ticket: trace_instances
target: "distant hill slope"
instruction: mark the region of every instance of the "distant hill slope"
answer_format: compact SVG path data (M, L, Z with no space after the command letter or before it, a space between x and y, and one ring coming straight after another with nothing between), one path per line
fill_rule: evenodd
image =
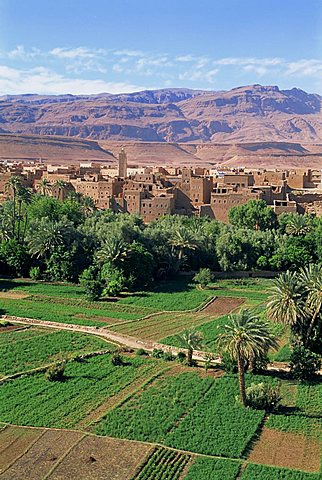
M29 135L0 134L0 160L8 159L19 161L39 161L39 159L47 163L76 163L87 160L114 163L116 160L111 153L101 148L97 142L73 138Z
M315 94L309 94L299 89L281 90L275 86L266 86L254 85L236 88L226 92L217 92L183 89L166 89L115 95L105 94L86 96L74 96L70 95L50 96L26 95L0 97L0 133L10 133L52 135L59 135L97 140L193 143L211 142L215 143L288 142L305 144L322 142L322 115L321 111L322 97Z

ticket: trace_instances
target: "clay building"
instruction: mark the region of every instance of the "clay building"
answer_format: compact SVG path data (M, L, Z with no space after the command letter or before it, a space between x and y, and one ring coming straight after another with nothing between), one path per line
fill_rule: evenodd
M92 175L85 175L81 177L75 179L71 179L70 182L76 192L80 193L93 199L97 208L101 209L110 208L110 199L115 196L118 196L122 191L124 180L120 178L115 177L111 178L107 177L104 177L99 174Z
M251 200L257 200L262 199L262 193L259 191L255 191L249 188L239 188L236 186L232 186L230 185L226 186L220 185L215 188L211 194L210 206L213 213L215 219L223 222L228 223L228 213L231 208L235 206L244 204Z

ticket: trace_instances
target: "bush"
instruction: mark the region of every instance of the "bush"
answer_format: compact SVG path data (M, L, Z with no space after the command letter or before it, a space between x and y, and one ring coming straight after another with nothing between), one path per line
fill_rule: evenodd
M41 274L40 268L39 266L35 266L30 269L29 274L30 278L34 280L38 280L40 279L42 275Z
M152 353L152 356L156 358L162 359L166 361L171 361L175 360L175 356L170 352L164 351L161 349L154 349Z
M136 351L136 355L141 356L148 356L148 352L142 348L141 348L137 350Z
M270 384L262 382L263 383L256 384L252 383L251 386L246 389L246 393L247 405L255 409L270 411L274 410L281 399L280 390L280 385L274 386Z
M66 365L66 361L61 361L63 362L56 363L48 367L45 373L45 378L50 381L63 381L64 379L64 373Z
M180 351L177 355L177 359L180 363L184 363L186 360L187 355L185 354L187 353L183 352Z
M237 373L238 371L238 369L237 362L230 357L229 353L226 353L226 352L222 354L222 362L224 370L228 373Z
M80 276L79 280L81 284L85 291L86 297L91 301L96 301L101 297L103 288L99 273L94 267L90 267L84 270Z
M123 366L124 364L123 357L117 352L112 355L111 362L114 366Z
M300 379L307 380L314 378L316 374L321 368L321 357L307 349L302 345L295 345L293 351L291 355L290 366L290 372L292 376L296 379Z
M154 349L152 353L152 357L159 358L163 358L163 355L164 353L162 349Z
M213 275L210 269L208 268L201 268L197 274L193 277L193 281L197 284L199 284L201 288L206 288L209 284L213 282Z

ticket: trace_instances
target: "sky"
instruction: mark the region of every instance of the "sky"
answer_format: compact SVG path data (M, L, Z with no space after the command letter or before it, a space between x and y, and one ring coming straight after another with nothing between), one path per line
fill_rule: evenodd
M48 94L94 94L102 92L121 93L150 89L176 87L211 90L227 90L238 86L255 84L277 85L282 89L297 87L309 92L322 94L322 0L78 0L0 0L0 95L29 93Z

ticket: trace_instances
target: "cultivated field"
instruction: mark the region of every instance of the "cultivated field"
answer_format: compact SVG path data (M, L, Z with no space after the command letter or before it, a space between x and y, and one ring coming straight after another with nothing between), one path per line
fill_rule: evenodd
M0 444L0 479L94 479L108 478L112 480L258 480L316 480L320 478L322 415L322 383L301 383L281 380L282 402L278 411L267 416L263 410L244 409L236 400L239 384L236 375L229 375L213 367L206 373L202 368L189 368L178 363L125 351L121 352L122 364L112 363L116 346L94 335L62 330L4 323L0 328ZM157 285L153 292L139 292L113 301L88 302L81 287L71 285L57 285L18 280L1 282L0 308L4 314L78 325L103 326L118 334L180 346L177 334L192 326L203 332L206 347L213 351L219 326L226 322L228 313L247 306L257 309L259 315L264 315L264 303L268 296L269 280L219 280L208 290L198 290L185 278L177 282ZM48 381L43 374L48 365L68 358L63 381ZM281 349L273 356L286 355L288 334L280 327L276 327L281 339ZM246 384L263 382L263 375L246 375ZM266 376L265 381L277 383L273 376Z

